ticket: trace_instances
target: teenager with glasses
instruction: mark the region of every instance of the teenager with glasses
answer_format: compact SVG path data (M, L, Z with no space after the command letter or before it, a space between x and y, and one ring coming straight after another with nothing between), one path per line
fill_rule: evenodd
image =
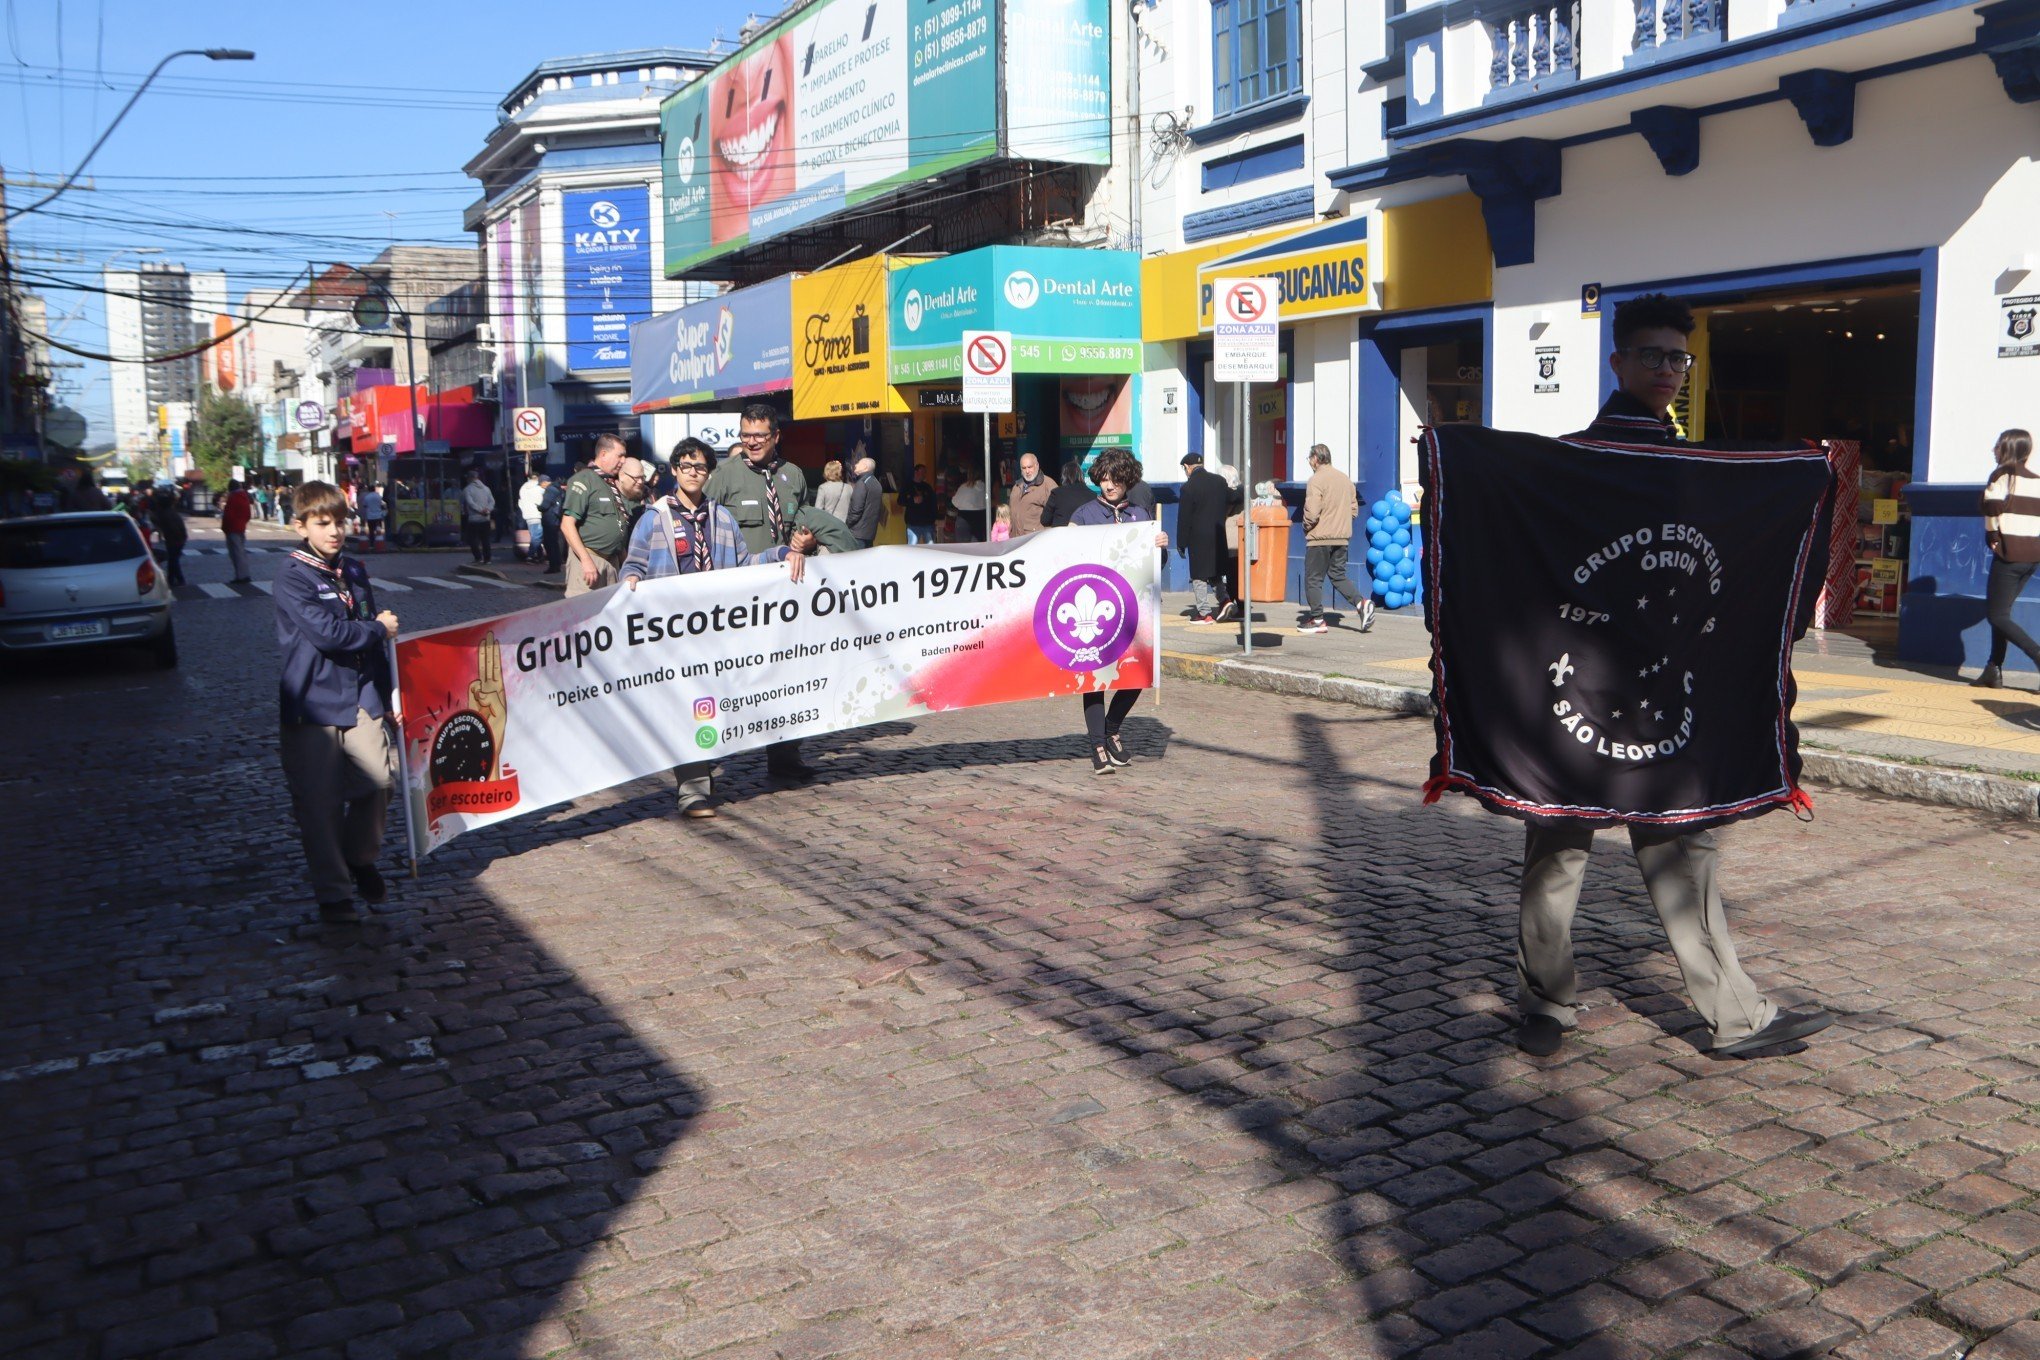
M1729 929L1717 880L1718 846L1712 831L1682 832L1635 824L1628 828L1633 853L1679 964L1690 999L1710 1030L1714 1057L1757 1057L1826 1028L1832 1017L1822 1010L1782 1011L1762 993L1741 967ZM1526 834L1519 902L1519 1048L1535 1057L1554 1054L1575 1022L1576 976L1571 930L1595 833L1591 827L1529 825ZM1618 385L1588 428L1565 438L1642 446L1682 443L1669 415L1694 359L1686 343L1696 324L1689 306L1664 294L1647 294L1622 304L1615 310L1610 364Z
M803 527L792 530L788 544L752 553L734 514L707 496L705 488L715 463L713 451L700 439L684 438L671 451L675 490L649 505L635 526L619 575L624 586L635 593L644 578L680 575L787 560L789 580L802 581L806 557L817 550L815 536ZM675 766L680 814L690 820L715 817L713 794L714 760L704 760Z

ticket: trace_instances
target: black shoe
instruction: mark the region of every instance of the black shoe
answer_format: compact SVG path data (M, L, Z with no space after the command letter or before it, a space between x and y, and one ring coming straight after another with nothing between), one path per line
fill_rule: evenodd
M1760 1056L1782 1045L1803 1039L1828 1027L1834 1016L1820 1009L1802 1012L1781 1012L1761 1030L1725 1045L1717 1045L1710 1051L1713 1057L1745 1059Z
M1565 1030L1556 1018L1542 1014L1533 1014L1523 1020L1516 1033L1516 1044L1521 1051L1531 1056L1544 1057L1554 1055L1562 1045Z
M1118 733L1107 734L1105 741L1105 747L1110 764L1119 767L1129 767L1132 762Z
M1116 767L1109 754L1107 747L1103 745L1094 745L1091 756L1092 770L1093 775L1108 775L1113 773Z
M813 767L801 762L792 763L767 763L768 774L775 778L800 783L810 782L816 778L818 773Z
M2001 666L1993 664L1985 666L1977 678L1971 682L1972 687L1991 689L2003 688L2003 683Z
M360 897L366 903L377 904L387 900L387 883L374 865L349 866Z
M1216 616L1219 622L1229 622L1241 616L1241 606L1237 600L1229 600L1221 606Z
M354 923L360 919L359 914L351 899L318 903L318 913L322 921L335 924Z

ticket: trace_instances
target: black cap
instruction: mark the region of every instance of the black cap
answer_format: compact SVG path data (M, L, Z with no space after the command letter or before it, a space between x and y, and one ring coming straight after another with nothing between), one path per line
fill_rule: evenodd
M1204 455L1197 453L1186 453L1180 461L1182 466L1201 465L1204 461Z

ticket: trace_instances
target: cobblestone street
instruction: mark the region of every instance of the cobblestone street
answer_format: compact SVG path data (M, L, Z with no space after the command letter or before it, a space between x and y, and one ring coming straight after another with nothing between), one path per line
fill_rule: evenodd
M1428 721L1184 682L1143 700L1126 728L1137 763L1109 780L1090 776L1074 702L982 709L810 743L823 777L807 789L768 784L758 756L733 759L721 819L683 824L659 780L464 836L357 928L315 925L276 759L271 605L260 595L179 602L180 672L121 656L33 665L1 680L9 889L0 919L0 1354L45 1357L639 1357L1115 1360L1360 1360L1374 1356L1914 1360L2040 1357L2040 835L2023 825L1841 792L1819 796L1810 826L1779 815L1723 833L1731 910L1748 969L1779 1001L1827 1003L1843 1017L1804 1052L1736 1065L1711 1061L1628 853L1604 835L1581 913L1582 1029L1555 1060L1529 1061L1510 1046L1518 828L1457 801L1419 807ZM408 631L537 602L537 592L421 590L391 598ZM444 575L447 557L374 571ZM192 580L224 580L224 560L201 559Z

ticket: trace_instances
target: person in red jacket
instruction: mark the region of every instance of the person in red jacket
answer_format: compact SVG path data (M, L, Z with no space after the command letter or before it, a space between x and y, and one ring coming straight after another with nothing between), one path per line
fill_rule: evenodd
M253 504L245 484L236 480L231 484L221 509L221 523L232 565L231 582L247 582L251 580L246 546L247 528L252 515Z

